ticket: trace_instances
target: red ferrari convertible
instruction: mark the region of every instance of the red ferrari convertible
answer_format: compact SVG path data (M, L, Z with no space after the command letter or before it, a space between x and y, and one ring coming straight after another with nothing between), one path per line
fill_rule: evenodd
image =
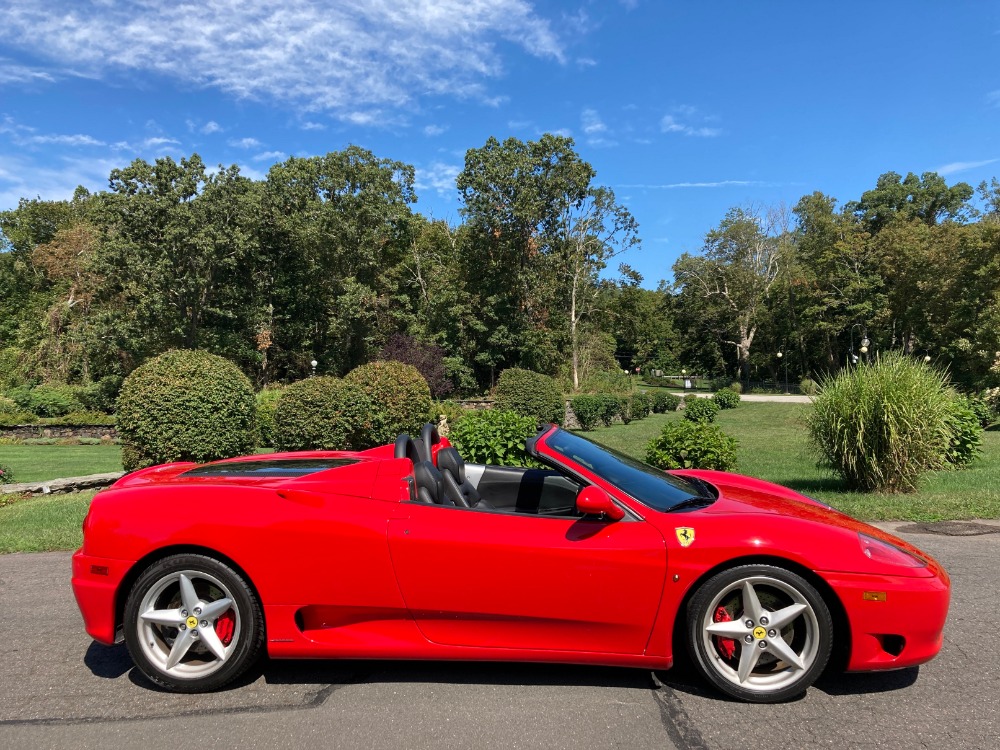
M136 665L151 681L174 691L195 692L218 689L246 671L264 647L271 658L426 659L545 661L667 669L682 648L708 681L730 696L753 702L777 702L801 694L832 661L851 671L896 669L926 662L939 652L949 602L950 580L938 562L906 542L790 490L745 476L709 471L662 472L557 427L548 426L526 444L541 469L469 464L428 424L418 439L402 434L394 444L360 452L307 452L245 457L202 465L177 463L134 472L94 498L84 525L84 545L73 557L73 588L90 636L111 645L121 634Z

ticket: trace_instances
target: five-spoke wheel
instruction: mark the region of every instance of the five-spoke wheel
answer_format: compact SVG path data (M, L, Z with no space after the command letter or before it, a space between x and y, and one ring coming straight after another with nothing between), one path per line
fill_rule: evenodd
M153 682L178 692L199 692L217 689L241 675L255 660L263 639L262 617L259 604L250 588L240 575L225 564L206 556L186 554L169 557L154 564L141 575L133 586L126 604L124 626L126 644L135 664Z
M766 565L747 565L720 572L702 585L689 602L687 616L689 648L695 663L706 678L723 692L745 701L768 703L786 700L804 692L825 668L831 652L833 627L830 612L823 599L813 586L799 575L782 568Z

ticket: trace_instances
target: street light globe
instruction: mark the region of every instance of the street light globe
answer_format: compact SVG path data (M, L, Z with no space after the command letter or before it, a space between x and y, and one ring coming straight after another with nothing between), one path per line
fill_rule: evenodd
M313 359L310 363L311 366L314 370L318 365L318 364L317 360Z
M863 346L860 347L860 352L863 354L867 354L868 350L868 347L863 345Z
M779 359L783 357L783 352L779 351L776 355Z
M686 375L687 370L682 368L681 373L683 374L681 375Z
M925 355L924 360L925 363L930 363L931 359L932 359L930 355L928 354L929 355Z

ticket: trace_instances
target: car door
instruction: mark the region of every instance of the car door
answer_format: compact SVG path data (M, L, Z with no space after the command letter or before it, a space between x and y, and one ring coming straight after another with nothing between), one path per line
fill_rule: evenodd
M665 542L655 527L630 515L620 521L493 512L418 503L400 503L398 517L390 520L388 534L391 557L404 601L425 637L436 643L463 646L641 654L645 648L660 601L666 569Z

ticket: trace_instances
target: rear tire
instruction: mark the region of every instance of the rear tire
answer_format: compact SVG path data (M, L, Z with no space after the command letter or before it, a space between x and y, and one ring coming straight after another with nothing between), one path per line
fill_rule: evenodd
M182 554L168 557L153 564L140 575L129 593L124 614L125 643L136 666L152 682L174 692L195 693L216 690L238 678L258 659L264 635L263 619L260 603L243 577L227 565L210 557L194 554Z
M801 695L821 674L829 659L833 640L833 624L829 609L819 592L802 577L783 568L769 565L745 565L720 572L704 583L694 594L687 607L687 626L688 648L696 668L716 688L737 699L757 703L777 703Z

